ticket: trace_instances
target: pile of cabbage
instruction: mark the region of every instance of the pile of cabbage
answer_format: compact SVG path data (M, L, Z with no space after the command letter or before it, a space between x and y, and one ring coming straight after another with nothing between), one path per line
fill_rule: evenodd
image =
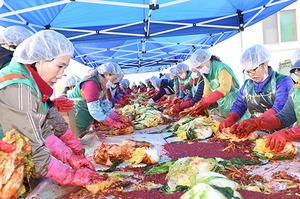
M179 159L163 163L144 169L144 175L164 173L168 172L166 177L168 180L167 184L159 188L159 190L167 194L175 193L173 192L178 191L187 191L181 198L228 198L243 198L236 190L240 188L239 184L229 179L225 176L214 171L225 171L226 166L234 165L236 168L240 168L244 165L249 164L258 164L261 162L257 160L247 160L239 158L224 159L220 158L212 158L190 157L179 158Z
M298 149L295 145L290 142L287 142L283 150L278 152L275 151L275 149L271 150L270 150L269 146L268 148L265 147L267 139L267 137L262 137L264 138L258 139L256 141L256 145L254 149L253 150L254 152L250 155L255 156L256 156L262 159L274 159L278 160L285 159L289 159L294 158L297 153L298 153Z
M129 113L132 116L135 130L140 130L145 128L154 127L160 124L165 124L169 117L163 114L159 111L155 109L152 105L148 104L147 106L143 106L139 104L134 104L132 105L128 105L124 106L120 112L120 114L125 115Z
M177 122L173 124L158 132L156 133L161 133L168 132L173 133L173 135L169 137L176 137L179 139L189 140L200 139L205 139L211 137L212 135L217 133L219 128L220 122L216 120L214 120L210 117L202 116L200 116L196 118L189 115L187 116L182 118Z

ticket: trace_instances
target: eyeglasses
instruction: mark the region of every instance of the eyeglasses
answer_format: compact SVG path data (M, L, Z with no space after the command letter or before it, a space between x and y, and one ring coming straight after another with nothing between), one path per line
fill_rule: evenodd
M252 75L253 75L257 72L256 71L259 67L260 66L263 66L264 64L265 63L261 63L260 65L259 63L259 66L255 68L256 69L247 70L243 70L243 73L245 73L245 72L249 75L247 76Z

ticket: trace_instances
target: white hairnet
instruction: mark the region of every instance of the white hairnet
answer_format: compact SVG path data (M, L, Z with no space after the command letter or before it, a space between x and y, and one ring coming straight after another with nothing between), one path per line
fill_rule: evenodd
M291 61L293 65L294 65L297 60L300 60L300 48L296 50L292 56Z
M16 49L13 56L17 62L25 64L32 64L37 62L44 61L48 60L49 61L62 56L68 55L72 56L74 52L74 48L72 43L63 35L59 33L52 30L43 30L36 33L21 43Z
M64 85L65 87L74 86L78 83L80 82L81 78L76 75L71 75L73 76L66 77L65 80Z
M113 62L107 62L103 64L98 67L97 69L100 74L106 74L104 73L115 74L120 74L122 72L120 67L117 63Z
M115 84L120 82L118 78L117 77L114 83L115 83Z
M190 60L190 66L193 68L197 67L209 60L210 60L210 59L212 55L210 51L202 49L198 49L198 50L194 52L191 56L189 60Z
M12 47L14 48L24 41L26 39L33 35L33 32L32 32L24 27L20 26L12 26L5 28L0 34L0 45L4 47Z
M189 66L184 63L179 63L176 67L176 71L177 73L182 72L189 71Z
M166 73L164 76L166 79L171 80L171 78L170 73Z
M245 70L249 70L254 69L266 61L269 61L271 56L269 51L264 47L261 45L255 45L245 50L241 57L241 59L240 61L242 66Z
M119 73L119 74L118 78L124 78L124 73Z
M152 76L150 80L153 86L156 87L160 87L161 82L161 78L160 80L157 76Z
M178 74L176 68L176 67L177 66L173 67L168 71L175 76L179 75Z
M130 84L130 81L127 79L123 79L120 83L120 85L124 87L124 88L128 88Z

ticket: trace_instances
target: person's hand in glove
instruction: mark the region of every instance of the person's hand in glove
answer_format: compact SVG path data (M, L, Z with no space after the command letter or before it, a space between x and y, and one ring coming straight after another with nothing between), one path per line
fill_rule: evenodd
M60 160L64 163L69 165L70 166L75 170L84 167L86 167L92 170L95 170L95 168L93 164L89 161L87 159L75 154L57 137L53 134L52 134L45 139L45 146L50 150L51 154L51 155Z
M179 105L175 106L172 111L174 112L172 113L177 113L181 111L186 108L192 107L193 105L193 103L191 99L189 98L186 99L186 100Z
M183 100L177 97L174 97L172 102L174 105L180 103L184 102L183 101Z
M129 103L127 101L123 99L119 99L117 102L117 104L126 105Z
M149 94L156 89L152 88L148 91L147 90L147 94Z
M81 145L80 141L78 139L71 130L72 129L68 128L64 135L60 136L59 139L67 146L77 155L81 156L81 157L85 158L85 154L84 156L85 150Z
M236 124L232 126L230 131L235 134L240 138L246 137L252 132L258 129L275 129L280 128L281 124L280 119L274 115L265 115L254 119L249 119L245 120L240 123Z
M108 126L117 128L122 129L120 128L125 128L126 126L126 125L115 120L114 120L107 116L102 122L102 124Z
M271 150L275 149L276 152L279 152L283 150L286 144L286 142L290 142L300 138L300 126L297 126L290 129L284 129L275 132L269 136L268 137L265 147L270 147Z
M115 112L111 112L109 115L110 118L116 121L123 123L125 123L124 119L123 118L120 114L118 114Z
M100 175L94 171L84 168L78 169L74 171L65 165L60 162L56 159L52 157L50 163L48 164L46 177L51 179L56 182L62 185L82 186L86 186L91 184L95 184L101 181L103 181L107 179L107 175Z
M220 91L216 91L212 93L207 97L202 98L197 104L194 109L193 113L191 113L193 117L194 116L202 115L203 112L204 114L204 111L208 109L209 105L216 102L222 97L225 96Z
M54 98L56 99L52 100L54 103L53 107L58 108L56 109L60 112L69 112L72 108L73 110L74 102L75 101L69 100L66 98Z
M16 147L16 146L8 144L7 143L2 141L1 139L0 141L0 151L7 153L11 153L11 152L15 151Z
M219 127L219 131L222 132L223 129L231 126L237 122L237 120L238 122L240 118L239 114L233 111L231 111L228 115L226 119L221 123Z

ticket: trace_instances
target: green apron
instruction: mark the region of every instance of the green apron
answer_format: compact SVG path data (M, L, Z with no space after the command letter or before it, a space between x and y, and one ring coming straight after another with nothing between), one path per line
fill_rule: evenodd
M191 80L192 79L191 75L191 71L188 71L187 77L183 80L180 78L179 77L179 82L184 93L184 96L187 96L190 92L192 87Z
M194 98L195 96L199 86L204 80L204 79L201 75L196 85L194 84L192 88L192 92Z
M300 126L300 88L294 88L294 92L293 92L292 96L294 107L295 112L296 114L297 122L297 126Z
M247 104L248 110L250 113L252 118L257 118L269 109L272 108L275 101L276 95L276 91L277 85L282 79L285 75L280 74L275 71L274 71L270 80L261 93L256 93L255 88L255 84L254 86L253 80L249 79L245 81L243 95L245 98Z
M79 129L84 130L88 127L93 123L94 119L89 112L86 100L82 95L80 91L80 84L84 82L90 80L96 81L100 89L99 92L99 101L101 102L105 92L101 90L101 86L96 76L93 76L93 77L86 79L81 80L79 84L77 84L73 90L70 93L68 97L70 99L74 101L74 109L75 115L76 125Z
M35 92L40 100L39 101L39 106L38 115L40 122L41 127L42 125L45 120L49 107L47 103L46 102L42 102L42 96L40 91L39 90L37 85L21 64L12 59L9 65L0 71L0 77L3 77L7 75L16 74L23 76L23 78L17 78L11 77L13 78L7 78L7 80L0 83L0 89L2 89L12 84L15 84L20 83L25 84L31 87ZM4 135L4 133L2 129L2 125L0 124L0 138L1 140Z
M230 92L228 93L217 101L218 105L216 109L218 113L219 114L224 117L227 117L230 111L232 106L238 95L239 89L239 83L232 69L227 65L221 62L216 61L212 61L211 63L210 70L209 74L204 74L204 78L206 79L209 84L211 91L214 92L220 87L219 76L220 73L222 69L226 69L232 76L234 84L231 88Z

